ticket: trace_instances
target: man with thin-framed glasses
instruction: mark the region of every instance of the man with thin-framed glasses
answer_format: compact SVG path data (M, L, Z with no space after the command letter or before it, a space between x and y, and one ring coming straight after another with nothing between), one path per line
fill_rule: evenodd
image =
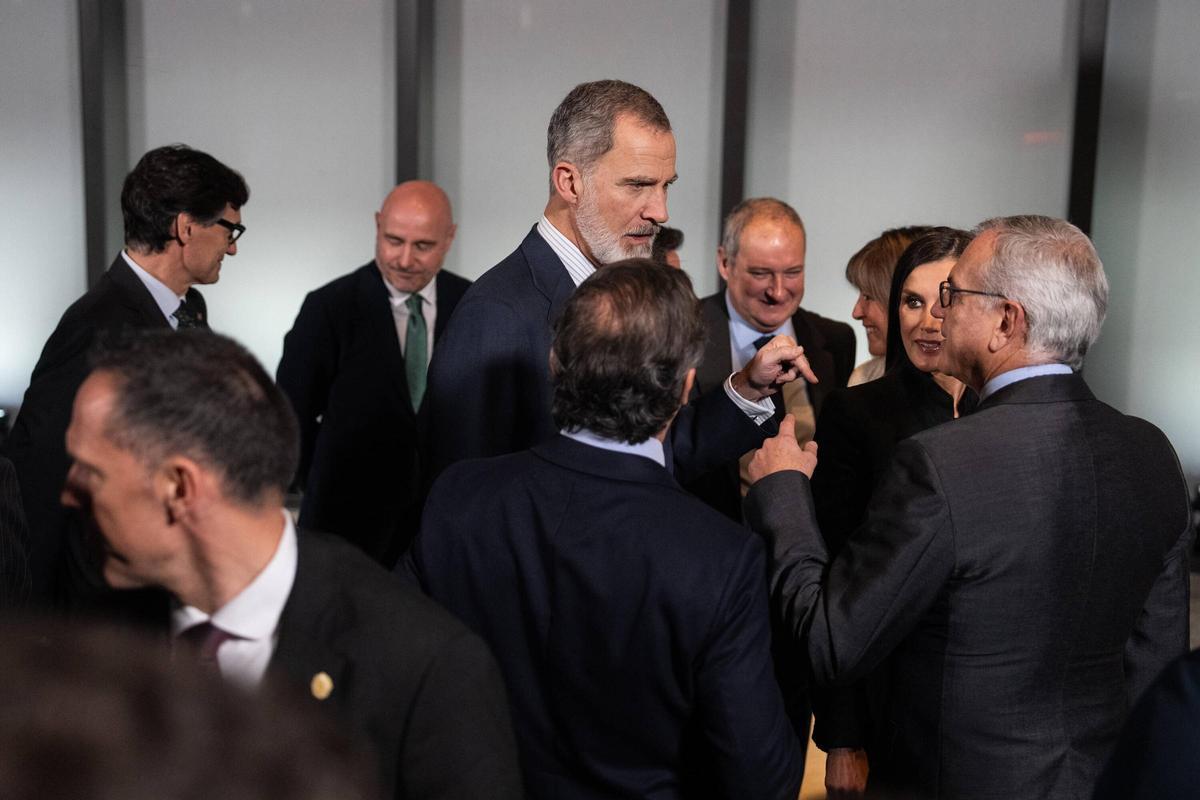
M240 174L206 153L178 144L149 150L125 178L121 198L126 245L91 289L67 309L42 351L6 447L6 454L14 462L31 533L30 561L34 602L41 607L76 606L82 597L104 589L88 566L83 542L67 533L70 523L59 501L68 466L64 437L76 391L88 373L87 356L93 342L107 332L128 328L208 328L206 304L194 285L216 283L225 256L237 255L239 238L245 232L240 213L250 194Z
M815 446L802 449L783 431L760 450L750 468L756 482L747 498L747 521L766 536L773 552L771 585L776 611L802 644L817 683L852 683L887 658L891 682L882 713L893 746L870 780L889 797L1087 797L1132 703L1169 662L1186 651L1188 640L1188 555L1192 538L1187 487L1174 451L1162 432L1097 400L1077 371L1100 330L1108 303L1108 283L1092 242L1065 220L1023 215L986 221L940 288L939 316L945 341L939 370L965 381L982 398L974 413L903 440L874 494L865 521L831 563L813 516L808 480L817 462Z

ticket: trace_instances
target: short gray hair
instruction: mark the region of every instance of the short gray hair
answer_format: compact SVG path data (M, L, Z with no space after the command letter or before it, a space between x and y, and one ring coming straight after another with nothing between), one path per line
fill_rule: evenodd
M1034 214L988 219L976 227L975 234L994 231L996 235L992 256L983 273L981 290L997 293L1022 305L1026 313L1028 349L1078 369L1090 347L1098 337L1106 313L1109 287L1102 263L1092 243L1080 229L1064 220Z
M598 159L611 149L617 116L628 114L644 125L663 132L671 132L670 122L659 102L642 88L619 80L600 80L576 85L554 111L547 130L547 155L550 168L563 161L571 163L584 172Z
M731 261L735 258L740 247L740 238L745 227L753 220L761 218L786 221L796 226L806 234L802 219L790 205L779 199L766 197L744 199L725 218L721 243L726 259Z

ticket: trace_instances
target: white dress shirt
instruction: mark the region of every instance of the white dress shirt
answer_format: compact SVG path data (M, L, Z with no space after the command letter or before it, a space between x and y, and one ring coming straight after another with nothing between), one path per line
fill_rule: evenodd
M631 444L604 437L585 428L575 431L562 430L562 435L584 444L594 447L615 452L636 455L649 459L660 465L665 467L665 453L662 443L656 438L652 437L637 443Z
M126 250L120 253L127 264L149 292L168 323L174 329L178 329L178 321L174 315L184 298L178 296L167 286L135 262Z
M171 630L174 637L195 625L210 621L213 625L235 637L223 642L217 651L218 666L224 677L247 688L253 688L260 685L277 643L279 621L295 580L298 555L297 535L290 515L281 509L283 522L282 535L272 558L257 576L237 595L211 615L191 606L181 605L172 612Z
M434 341L433 332L437 314L436 274L417 294L422 298L421 306L426 326L426 365L432 358ZM401 292L384 279L384 283L388 291L396 329L402 353L406 353L406 338L409 313L407 303L413 293Z

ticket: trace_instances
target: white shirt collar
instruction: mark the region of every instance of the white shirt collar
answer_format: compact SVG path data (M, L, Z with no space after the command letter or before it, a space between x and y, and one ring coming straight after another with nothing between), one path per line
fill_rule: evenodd
M1025 379L1039 376L1059 374L1070 374L1074 371L1067 365L1059 363L1051 363L1019 367L995 376L985 384L980 394L981 401L1002 388Z
M195 607L182 605L172 612L172 634L177 635L188 628L206 621L242 640L261 641L270 639L274 635L295 579L298 555L297 534L289 513L281 509L284 520L283 530L275 552L270 561L244 589L210 616Z
M388 281L384 277L383 281L389 294L389 299L393 308L405 305L413 293L399 291ZM423 299L424 303L436 307L437 299L436 285L438 280L435 275L425 286L416 293Z
M562 262L574 284L578 286L595 271L595 267L575 244L561 232L543 215L536 226L538 232Z
M614 452L636 455L652 460L661 466L665 466L665 457L662 443L657 439L652 437L641 442L630 444L604 437L585 429L581 429L577 431L569 431L565 430L560 433L566 437L583 444Z
M162 313L172 328L177 328L179 321L173 316L183 299L182 297L177 295L166 285L135 262L126 250L122 250L121 255L127 264L147 289Z

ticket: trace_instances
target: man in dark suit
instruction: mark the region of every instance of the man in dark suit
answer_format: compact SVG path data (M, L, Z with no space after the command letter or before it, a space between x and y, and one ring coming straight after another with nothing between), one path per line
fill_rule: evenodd
M807 484L816 460L814 444L802 451L785 429L755 456L750 473L757 480L747 499L747 518L770 542L772 592L777 611L805 647L817 682L843 684L863 676L889 655L890 685L885 712L893 745L870 779L912 796L950 798L1068 798L1087 797L1132 703L1166 664L1186 650L1188 638L1188 552L1192 536L1185 483L1173 450L1160 430L1097 401L1075 371L1100 330L1107 301L1107 280L1090 240L1070 223L1043 217L1014 217L985 222L940 289L944 344L941 370L960 378L982 397L977 411L951 424L934 427L900 443L888 474L874 493L865 521L829 565Z
M351 545L316 534L297 533L281 502L297 463L297 423L287 400L252 356L236 343L202 330L177 334L146 332L95 354L95 368L78 391L66 443L73 459L63 500L86 512L102 549L104 577L115 588L160 587L174 599L168 618L177 658L186 652L232 681L252 687L273 676L321 704L374 747L385 796L403 798L521 797L519 776L502 681L486 646L442 609L399 582Z
M626 257L649 257L656 232L667 219L667 189L675 180L675 144L669 121L659 102L642 89L620 81L604 80L575 86L555 111L548 129L547 148L550 171L550 196L543 217L513 253L482 276L466 293L435 354L428 374L434 471L463 458L497 455L521 450L555 435L547 361L553 325L571 292L598 267ZM770 395L797 374L789 367L801 350L781 339L725 379L723 387L702 396L680 413L668 440L668 462L682 480L697 476L760 444L765 434L759 425L771 419Z
M295 409L300 422L301 452L297 482L304 492L299 521L305 528L335 533L350 540L389 568L416 533L420 512L425 461L424 442L428 412L425 396L426 366L437 341L470 282L440 269L456 232L448 197L434 183L412 180L394 188L376 215L375 260L309 294L286 338L276 378Z
M16 467L32 535L31 558L34 597L39 604L74 604L77 595L95 588L95 581L80 568L76 538L70 534L59 500L69 462L63 444L75 392L87 374L87 351L101 334L128 328L207 327L205 301L192 286L217 282L223 257L237 254L237 240L243 231L240 209L248 201L248 190L241 176L209 155L178 144L148 151L125 179L121 196L126 246L96 285L67 309L42 350L5 451Z
M28 559L29 535L23 511L19 489L12 463L0 456L0 610L10 609L23 603L29 594L30 582Z
M530 797L680 797L795 798L803 772L803 750L787 723L770 664L763 554L756 538L686 494L664 468L663 444L672 419L689 394L704 335L690 282L682 272L641 258L607 266L585 281L566 303L550 356L554 384L553 411L563 433L520 454L461 462L445 471L431 491L422 528L406 563L428 592L488 640L501 663L513 704L526 786Z
M777 336L787 336L801 346L818 382L798 380L789 384L775 398L777 419L790 412L798 420L797 435L802 443L811 439L822 401L834 389L845 386L854 367L855 337L851 327L801 308L805 285L806 235L802 220L790 205L773 198L751 198L737 205L725 219L721 246L717 249L717 266L727 288L701 301L707 334L704 357L697 372L696 389L704 394L722 383L732 370L740 369L753 358L759 347ZM687 485L692 492L736 521L742 521L741 500L748 485L744 474L750 451Z

